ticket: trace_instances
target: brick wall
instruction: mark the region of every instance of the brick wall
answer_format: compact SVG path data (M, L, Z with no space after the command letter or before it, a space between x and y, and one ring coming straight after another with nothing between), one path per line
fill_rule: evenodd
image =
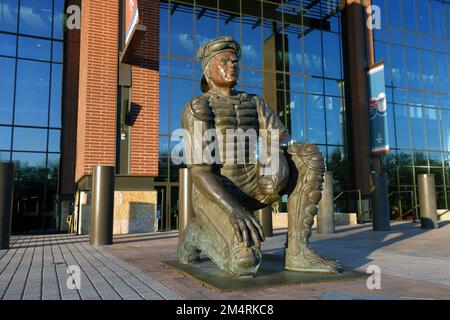
M158 173L158 138L159 92L159 0L140 0L138 2L140 17L140 23L146 25L147 31L132 61L132 116L134 124L131 128L131 175L146 176L156 176Z
M78 110L78 125L76 155L76 171L75 180L79 181L83 176L91 174L93 165L115 165L116 130L118 48L119 2L103 0L82 0L82 19L80 49L79 97Z

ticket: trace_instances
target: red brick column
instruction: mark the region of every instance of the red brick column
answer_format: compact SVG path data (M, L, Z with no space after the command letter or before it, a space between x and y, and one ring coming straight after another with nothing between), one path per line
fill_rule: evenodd
M79 181L83 176L91 174L93 165L115 165L116 153L116 121L117 99L118 47L119 15L119 2L104 0L82 0L82 19L80 49L80 65L77 144L76 157L76 171L75 180Z
M147 27L147 31L132 61L132 113L133 125L131 128L131 175L138 176L157 176L158 172L158 145L159 101L159 0L139 0L138 3L140 18L140 23Z

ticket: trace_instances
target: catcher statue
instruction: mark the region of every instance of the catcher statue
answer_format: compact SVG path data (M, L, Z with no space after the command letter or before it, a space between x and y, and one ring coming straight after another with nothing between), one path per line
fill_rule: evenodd
M337 261L327 259L320 256L314 251L309 242L314 217L317 213L317 205L320 200L324 173L324 159L316 145L291 143L289 132L279 118L261 97L243 92L233 91L238 81L239 71L240 45L230 37L219 37L203 45L198 51L198 58L202 63L202 95L194 98L185 105L182 115L182 126L192 141L212 131L217 134L215 141L218 147L214 158L223 160L225 152L234 141L225 141L217 137L225 137L230 130L255 133L259 136L263 129L268 137L276 133L276 137L279 142L276 152L271 152L270 159L277 164L274 173L267 169L268 165L255 160L255 142L247 140L237 148L231 145L233 160L226 156L226 161L194 161L187 164L193 181L192 196L194 215L180 236L178 251L179 261L186 264L197 262L201 251L212 260L221 270L235 277L243 277L254 276L263 260L260 247L265 238L263 230L258 220L254 217L253 212L271 205L284 194L288 194L288 231L285 252L285 269L293 271L331 273L341 272ZM208 147L207 142L201 140L202 150ZM239 161L238 156L244 154L244 161ZM185 144L185 150L192 147ZM201 129L200 135L194 131ZM191 150L197 154L199 149Z

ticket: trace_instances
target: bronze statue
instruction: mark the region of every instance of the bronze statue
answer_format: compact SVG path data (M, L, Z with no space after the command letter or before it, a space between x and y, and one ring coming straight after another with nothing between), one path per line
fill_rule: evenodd
M278 158L278 169L274 174L264 175L262 163L237 163L230 161L223 163L190 163L188 167L193 181L192 200L195 217L189 221L185 230L181 233L178 249L178 258L183 263L193 263L199 259L199 253L203 252L222 270L233 276L242 277L255 275L261 263L262 257L260 246L265 237L259 221L252 215L253 211L269 206L284 194L289 194L288 205L288 232L285 253L285 269L293 271L334 273L341 271L338 262L321 257L314 251L309 242L314 217L317 212L317 205L321 198L324 169L324 159L317 146L309 144L290 144L291 138L283 123L261 97L233 90L238 81L239 71L240 45L230 37L220 37L205 44L198 50L198 59L202 61L202 95L194 98L185 106L182 116L182 126L194 140L194 126L200 122L202 132L213 129L224 136L226 131L232 129L253 130L257 132L262 129L272 132L279 132L280 147L276 155L270 155ZM251 158L252 143L245 142L245 160ZM227 147L219 140L219 150L223 150Z

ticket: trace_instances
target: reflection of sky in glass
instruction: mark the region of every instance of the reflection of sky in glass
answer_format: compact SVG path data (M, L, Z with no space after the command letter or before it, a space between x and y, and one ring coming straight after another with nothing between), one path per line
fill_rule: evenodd
M60 145L61 131L59 130L49 130L49 135L48 152L60 152Z
M47 130L43 129L25 128L14 127L13 149L19 151L36 151L45 152L47 148Z
M52 64L52 83L51 94L50 117L50 122L49 127L55 127L60 128L62 119L61 118L62 91L62 84L63 66L59 64Z
M17 26L17 5L18 1L16 0L0 0L0 30L5 31L12 32L16 32Z
M16 41L17 37L14 35L7 34L3 33L0 33L0 55L13 56L15 56L16 52Z
M15 124L42 126L47 126L48 122L48 110L50 65L49 63L18 60L17 80Z
M49 40L45 40L36 38L26 37L19 37L19 50L18 55L20 58L24 58L40 60L49 61L51 53L51 43Z
M34 0L21 0L20 3L21 6L20 11L20 22L19 27L20 33L25 34L50 38L51 37L52 29L52 0L42 0L38 2Z
M11 58L4 58L0 57L0 68L1 72L0 81L0 95L1 99L0 108L0 123L5 124L11 124L12 122L14 86L14 78L15 64L15 60Z
M11 148L11 127L6 127L0 126L0 149L6 150L10 150Z

